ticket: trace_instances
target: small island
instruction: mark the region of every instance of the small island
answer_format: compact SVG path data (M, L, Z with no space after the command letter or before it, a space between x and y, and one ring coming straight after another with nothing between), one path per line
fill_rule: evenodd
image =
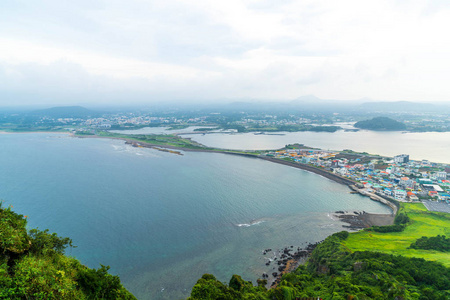
M376 117L369 120L366 120L360 121L354 124L354 127L362 129L381 131L397 131L406 130L406 125L393 119L386 117Z

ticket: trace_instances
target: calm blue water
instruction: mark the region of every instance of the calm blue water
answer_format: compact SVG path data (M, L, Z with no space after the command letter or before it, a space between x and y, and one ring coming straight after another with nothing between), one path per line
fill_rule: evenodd
M88 266L110 265L113 273L120 275L124 285L140 299L179 299L187 296L192 286L203 273L212 272L222 281L228 281L232 274L238 273L255 282L262 272L271 270L264 265L261 252L265 248L278 248L291 245L300 246L308 242L314 242L342 229L342 224L329 214L337 210L362 210L379 213L389 213L389 209L367 198L349 193L348 188L311 173L261 160L210 153L186 153L180 156L149 149L133 148L120 141L104 139L82 139L56 134L0 134L0 197L6 205L12 204L17 212L28 215L30 228L50 229L62 236L70 236L78 248L68 250L68 254L75 256ZM251 226L237 226L240 224L255 224Z
M450 132L403 133L398 131L390 132L359 130L358 132L352 132L338 131L333 133L323 132L287 132L282 135L256 135L253 133L229 134L224 134L216 133L203 135L195 134L182 136L191 138L195 141L211 147L234 149L278 149L283 147L288 144L299 143L309 146L323 149L338 150L350 149L355 151L381 155L391 157L404 153L409 154L411 159L416 160L426 159L433 162L444 163L450 163L450 157L447 152L450 147Z

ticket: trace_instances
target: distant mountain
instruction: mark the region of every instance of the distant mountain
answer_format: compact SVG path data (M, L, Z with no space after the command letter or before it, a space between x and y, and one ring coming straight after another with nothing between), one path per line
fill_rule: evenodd
M217 106L217 109L251 111L286 111L291 110L307 112L321 112L325 113L338 112L344 113L348 112L355 113L392 113L443 112L450 112L450 104L439 102L430 103L403 101L377 101L367 97L353 100L322 99L314 95L304 95L292 100L280 101L276 99L270 100L244 99Z
M59 118L79 118L96 117L100 115L100 112L90 110L86 108L79 106L63 106L61 107L55 107L47 109L37 110L30 113L31 115L44 117Z
M397 101L393 102L370 102L362 103L359 108L364 111L377 112L431 112L448 111L450 110L450 106L444 104L434 103L424 103L404 101Z
M301 102L306 103L315 103L324 101L323 99L319 98L314 95L303 95L305 96L301 96L294 100L290 102L293 103L297 103Z
M405 124L392 119L387 117L377 117L370 120L368 120L360 121L354 124L354 127L362 129L372 130L383 131L392 131L403 130L407 129Z

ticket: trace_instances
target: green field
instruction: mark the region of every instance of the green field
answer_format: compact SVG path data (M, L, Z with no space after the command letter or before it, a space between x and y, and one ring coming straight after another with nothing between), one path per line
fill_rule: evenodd
M343 241L343 245L351 251L377 251L390 254L403 255L409 257L416 257L439 262L450 268L450 253L442 252L431 250L425 250L407 249L414 241L423 236L427 237L441 235L450 236L450 214L434 212L429 212L422 203L401 203L400 212L406 213L411 220L403 232L380 233L371 231L362 231L350 234L347 240Z
M135 135L130 135L120 134L108 132L100 132L96 134L101 137L106 137L127 139L132 140L138 142L142 142L147 143L152 145L163 146L169 146L181 148L196 149L211 149L196 142L189 139L185 139L173 134L163 135L141 135L143 134Z

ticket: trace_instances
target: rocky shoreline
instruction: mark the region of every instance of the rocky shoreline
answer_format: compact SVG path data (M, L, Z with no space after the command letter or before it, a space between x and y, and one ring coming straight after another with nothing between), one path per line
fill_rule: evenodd
M342 225L350 230L359 230L370 227L375 226L381 226L392 225L394 221L395 215L391 214L374 214L368 213L364 211L361 212L357 211L350 212L344 211L335 211L334 216L338 218L343 222L347 223L349 225Z
M281 281L281 277L285 274L293 271L298 268L298 266L305 263L316 246L324 241L320 241L315 243L310 243L305 247L298 247L290 246L275 250L269 249L265 249L262 253L266 261L265 266L272 266L271 271L265 272L261 276L263 280L267 280L266 288L275 287ZM356 231L373 226L382 226L394 224L393 223L395 216L391 214L373 214L362 211L337 211L332 215L349 225L343 225L343 227L351 231Z
M283 275L291 272L298 268L299 265L304 264L314 249L319 244L324 241L319 242L307 244L305 248L291 246L278 249L266 249L262 251L263 258L266 260L265 265L269 267L269 270L261 274L261 278L267 281L266 286L268 288L276 287L279 282L280 282Z

